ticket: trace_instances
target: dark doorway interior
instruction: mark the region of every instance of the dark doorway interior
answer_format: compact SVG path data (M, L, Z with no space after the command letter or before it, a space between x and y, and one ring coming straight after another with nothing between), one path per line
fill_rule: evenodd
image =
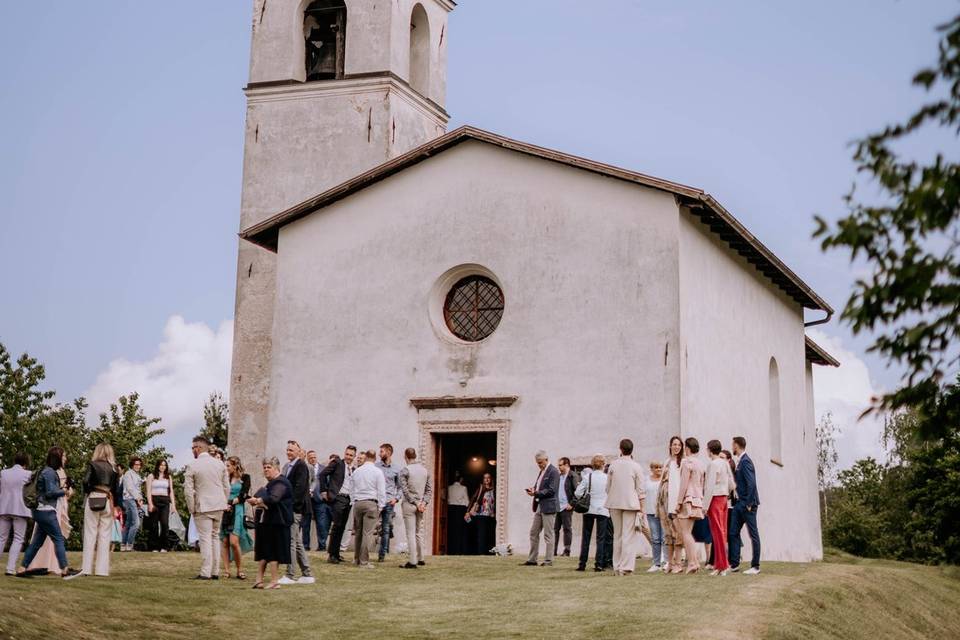
M434 476L437 480L435 495L441 496L435 503L433 541L433 553L443 555L452 553L467 554L478 554L471 525L460 521L460 517L451 523L449 516L447 487L454 481L455 474L459 473L467 489L469 498L473 498L480 486L484 473L490 473L496 483L497 432L471 432L472 433L437 434L433 436L436 454Z

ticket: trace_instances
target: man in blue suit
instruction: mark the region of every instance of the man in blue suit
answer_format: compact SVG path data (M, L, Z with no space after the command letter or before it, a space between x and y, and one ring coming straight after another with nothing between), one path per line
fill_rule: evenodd
M745 452L746 446L746 439L739 436L732 439L732 451L734 456L739 458L735 474L737 497L732 513L728 535L730 570L734 572L739 570L742 542L740 529L746 524L752 547L751 568L743 572L746 576L760 573L760 552L761 546L757 523L757 511L759 504L755 467L751 459Z
M522 564L526 566L536 566L539 552L540 534L542 530L545 546L545 561L539 566L552 566L555 542L555 521L559 506L558 493L560 486L560 474L557 468L549 463L546 452L541 450L536 452L535 459L540 471L534 485L526 490L527 494L533 498L532 505L534 513L530 534L530 548L528 559Z

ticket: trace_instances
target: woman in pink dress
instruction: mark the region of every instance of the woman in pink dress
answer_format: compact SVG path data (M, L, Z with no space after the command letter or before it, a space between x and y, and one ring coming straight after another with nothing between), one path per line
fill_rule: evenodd
M62 467L57 472L60 482L60 487L66 491L65 495L58 499L56 510L59 523L64 539L68 539L72 530L69 519L69 500L74 494L73 488L67 486L67 475L65 469L67 462L67 456L65 452L62 457ZM56 555L52 539L47 538L27 570L29 571L44 570L51 574L60 575L61 571Z
M693 527L695 522L704 518L703 500L705 476L705 469L703 463L695 456L699 451L699 441L691 436L684 441L684 455L680 467L680 485L676 513L677 526L681 535L686 556L687 569L685 573L689 574L696 573L700 568L697 559L696 543L693 536Z

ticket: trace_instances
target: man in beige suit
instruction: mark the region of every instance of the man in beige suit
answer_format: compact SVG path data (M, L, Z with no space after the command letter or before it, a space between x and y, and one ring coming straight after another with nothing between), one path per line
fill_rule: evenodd
M645 483L642 466L632 460L633 442L627 438L620 441L620 457L609 464L607 475L607 497L605 505L609 511L614 530L613 547L613 566L615 575L629 575L633 573L641 536L639 528L642 522L640 519L644 513Z
M195 523L198 535L202 562L200 573L195 579L207 580L219 578L220 562L219 545L217 541L223 512L226 508L230 490L228 475L224 463L209 454L209 442L203 436L198 436L193 439L192 450L196 460L189 465L185 473L184 490L187 507Z

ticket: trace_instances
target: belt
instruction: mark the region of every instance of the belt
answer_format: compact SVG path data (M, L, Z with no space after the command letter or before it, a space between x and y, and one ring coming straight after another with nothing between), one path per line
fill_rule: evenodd
M360 500L355 501L358 502L366 502L368 501L373 502L377 502L377 500L375 499L362 499Z

